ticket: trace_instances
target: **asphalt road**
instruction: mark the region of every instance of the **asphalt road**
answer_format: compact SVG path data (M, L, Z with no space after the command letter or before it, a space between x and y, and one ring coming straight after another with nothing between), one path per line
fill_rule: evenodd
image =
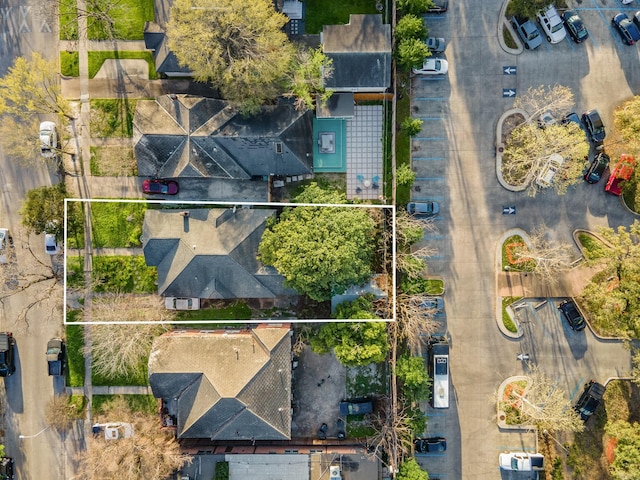
M49 479L64 478L65 464L64 448L54 432L46 430L33 438L19 439L19 435L36 435L45 427L44 410L55 389L63 389L62 379L53 379L47 375L45 356L46 343L52 336L62 334L62 317L59 309L62 287L58 286L49 294L45 290L53 282L47 281L35 285L23 292L6 298L1 303L0 330L13 332L17 342L17 368L14 375L4 380L4 387L0 386L0 398L4 407L4 442L6 455L15 458L18 479ZM52 260L44 251L43 236L26 236L21 228L18 210L27 190L57 182L54 171L43 164L31 167L19 165L0 151L0 225L9 228L14 239L17 267L20 272L47 272ZM42 14L41 7L13 0L3 3L0 27L0 75L4 75L17 56L27 56L34 50L47 58L57 59L57 34L52 32L55 22L53 18ZM38 295L45 295L45 300L26 310ZM18 320L20 313L26 312L26 321ZM31 247L35 257L28 252Z
M639 49L623 45L609 20L621 7L612 0L597 0L576 5L592 36L584 45L576 45L568 39L555 46L544 42L538 50L517 55L505 52L498 43L500 1L456 0L445 15L426 18L430 36L444 37L448 43L444 56L449 62L449 75L440 79L413 78L412 87L412 115L424 119L423 130L413 141L413 166L417 176L413 200L434 199L441 203L441 215L436 219L437 232L425 234L424 242L437 248L437 254L428 261L429 273L443 276L446 284L445 306L451 341L451 374L456 402L443 417L430 417L427 434L446 435L449 449L443 457L419 457L419 462L438 478L481 480L515 478L498 469L498 453L511 450L536 449L533 434L500 432L497 426L495 403L490 399L503 379L526 372L526 367L515 359L524 347L531 350L543 370L557 380L573 398L582 382L594 377L603 382L610 376L623 375L628 361L618 344L597 341L590 331L577 334L567 330L551 306L535 312L522 340L508 339L498 331L495 320L497 303L495 290L496 242L507 229L518 227L528 231L543 225L553 238L570 242L573 229L631 224L634 217L624 209L617 198L603 194L603 185L579 184L562 197L547 191L533 198L501 188L495 176L495 127L499 116L513 105L513 98L503 98L503 90L513 90L520 96L530 87L559 83L573 88L577 113L596 107L611 132L613 108L640 91ZM502 215L502 206L516 206L516 215ZM503 75L504 66L516 66L516 75ZM613 355L610 364L602 358Z

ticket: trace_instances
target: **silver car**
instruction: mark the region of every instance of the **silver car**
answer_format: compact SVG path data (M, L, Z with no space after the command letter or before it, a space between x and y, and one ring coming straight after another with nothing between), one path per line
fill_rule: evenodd
M425 202L411 202L407 204L407 212L411 215L419 217L428 217L437 215L439 212L439 204L435 201L427 201Z
M40 124L39 132L40 146L42 156L46 158L52 158L56 155L56 151L58 146L58 139L56 126L54 122L49 121L45 121Z

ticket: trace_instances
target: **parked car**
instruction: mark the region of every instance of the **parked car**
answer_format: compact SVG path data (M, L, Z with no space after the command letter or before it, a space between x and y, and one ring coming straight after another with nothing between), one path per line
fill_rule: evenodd
M444 310L444 301L442 297L438 296L434 296L432 297L425 297L423 301L419 305L421 308L438 311L439 312Z
M546 163L543 167L536 179L536 184L543 188L547 188L550 187L557 172L560 170L564 160L562 156L558 154L551 154L547 159Z
M622 195L622 190L623 182L628 181L632 176L635 166L635 160L633 156L626 154L622 154L620 160L613 169L609 178L605 186L605 192L618 196Z
M55 156L58 145L58 139L56 126L54 122L48 121L40 122L39 132L40 146L42 156L46 158L51 158Z
M588 31L581 18L574 10L567 10L562 14L562 18L564 22L566 29L571 37L576 43L580 43L588 39L589 35Z
M147 179L142 182L142 189L143 193L148 194L157 194L174 195L179 192L179 186L177 182L173 180L155 179Z
M574 301L569 299L567 299L560 303L558 308L562 313L567 320L572 330L577 331L582 331L585 327L585 322Z
M538 11L537 16L538 21L546 35L547 40L551 43L554 44L558 43L565 39L566 35L566 31L561 18L554 5L550 5L546 8Z
M53 376L59 376L64 375L65 359L66 350L64 341L60 338L52 338L47 344L46 356L48 365L48 375Z
M439 204L435 201L427 201L425 202L411 202L407 204L407 212L411 215L418 217L429 217L437 215L439 212Z
M583 391L574 408L584 422L595 412L603 397L605 390L604 386L592 380L586 384Z
M563 117L560 122L561 124L566 126L567 125L571 123L575 123L576 124L586 133L585 128L581 120L579 115L574 112L570 112Z
M444 52L446 46L444 38L429 37L425 41L425 43L431 52L435 53L439 53Z
M432 0L433 6L429 7L428 6L427 13L433 13L440 14L445 13L448 9L448 0Z
M15 340L11 332L0 332L0 377L6 377L11 376L15 371L15 356L14 352L15 346Z
M540 471L544 470L544 455L537 453L515 452L509 452L499 454L499 462L500 468L504 470L521 471Z
M517 17L513 16L511 20L512 25L523 42L525 49L534 49L538 47L542 44L542 39L536 25L529 18Z
M606 133L604 125L598 111L595 109L583 113L582 118L582 122L586 129L587 135L591 141L595 143L599 143L603 142L604 138L606 137Z
M418 438L414 439L414 445L416 453L437 453L441 452L446 451L446 439L443 437L430 437L426 438Z
M613 17L612 24L618 31L623 42L628 45L632 45L640 40L640 29L635 23L631 21L625 13L620 12Z
M587 182L591 184L594 184L600 181L604 172L610 163L610 159L608 155L604 152L600 152L593 160L591 164L584 177Z
M548 126L556 124L557 122L556 118L554 117L550 111L545 111L547 112L542 113L539 118L538 121L538 126L543 129L547 127Z
M9 457L5 457L0 460L0 479L15 479L14 466L14 459Z
M200 298L191 298L169 297L165 297L165 308L172 310L200 310Z
M633 16L632 20L638 29L640 30L640 11L637 11Z
M10 237L9 234L9 230L5 228L0 228L0 264L4 264L7 263L7 253L8 245Z
M368 398L357 398L359 399L345 400L339 403L339 410L341 415L360 415L369 413L373 412L373 402Z
M45 233L45 252L50 255L54 255L60 253L60 250L56 238L54 234Z
M448 63L446 60L438 58L425 58L421 68L413 68L412 72L417 75L445 75L448 71Z

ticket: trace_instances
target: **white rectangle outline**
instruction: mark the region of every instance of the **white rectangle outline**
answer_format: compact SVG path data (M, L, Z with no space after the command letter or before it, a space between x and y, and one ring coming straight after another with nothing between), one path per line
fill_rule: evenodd
M64 325L105 325L130 324L134 325L153 324L171 324L175 325L241 323L247 324L264 323L274 324L279 323L326 323L391 322L397 322L396 299L396 208L392 205L356 204L322 204L300 203L260 202L196 201L163 200L145 199L98 199L64 198L64 240L63 321ZM93 321L67 322L67 213L68 202L93 203L129 203L195 205L256 206L281 207L309 206L314 207L342 207L386 209L390 209L392 214L392 305L393 317L389 319L290 319L284 318L270 319L266 318L262 319L194 320L152 321L121 321L107 322Z

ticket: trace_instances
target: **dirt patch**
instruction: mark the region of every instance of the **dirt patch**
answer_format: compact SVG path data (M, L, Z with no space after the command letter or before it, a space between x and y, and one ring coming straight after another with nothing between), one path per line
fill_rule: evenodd
M336 423L339 417L339 402L345 398L346 392L346 368L338 361L333 353L322 355L315 354L307 345L300 355L298 366L293 373L293 412L291 432L293 438L315 438L319 429L324 422L328 425L327 438L336 438L338 429Z
M91 159L90 163L91 171L91 175L98 176L137 176L137 165L132 146L121 145L123 146L109 146L91 147Z
M502 126L502 134L501 143L505 143L512 130L516 127L523 123L524 123L525 119L523 115L519 113L515 113L510 115L504 119Z

